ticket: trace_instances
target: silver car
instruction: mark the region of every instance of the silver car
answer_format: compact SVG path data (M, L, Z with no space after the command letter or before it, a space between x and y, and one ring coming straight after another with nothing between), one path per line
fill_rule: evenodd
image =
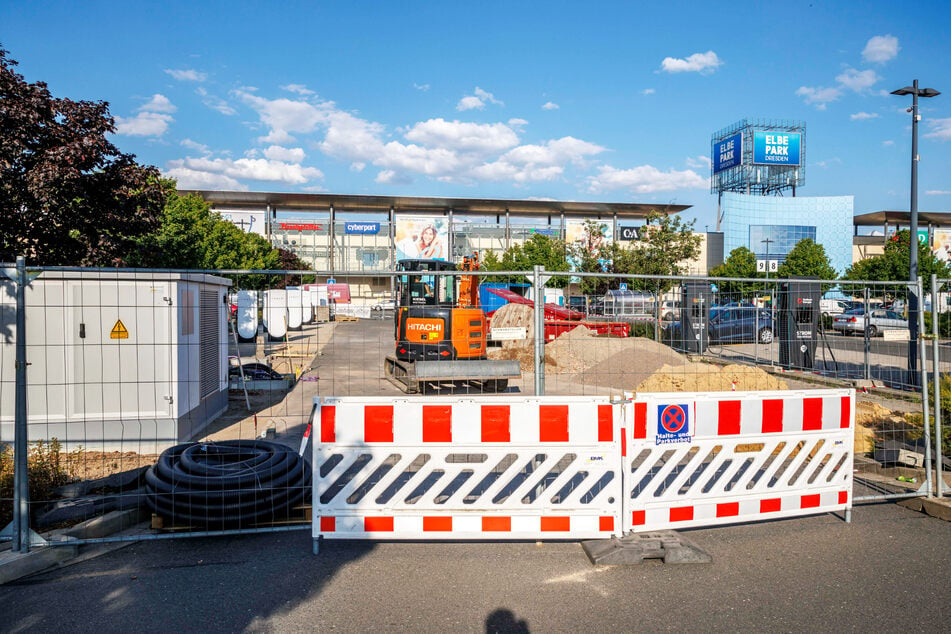
M862 333L867 328L868 337L876 336L886 330L908 329L908 322L900 314L894 311L881 308L872 309L868 315L867 321L864 308L857 308L835 316L832 328L845 334Z

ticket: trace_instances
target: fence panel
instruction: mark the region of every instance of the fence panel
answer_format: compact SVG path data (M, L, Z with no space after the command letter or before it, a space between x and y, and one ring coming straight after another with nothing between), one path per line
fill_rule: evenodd
M715 394L641 394L634 403L625 405L625 434L628 441L625 462L625 531L640 531L731 523L787 517L845 509L851 506L854 393L847 390L819 390L811 392L774 392Z
M319 402L313 453L314 477L313 538L464 539L596 538L619 534L621 481L619 469L620 441L615 428L614 407L602 397L419 397L408 400L381 398L327 398Z

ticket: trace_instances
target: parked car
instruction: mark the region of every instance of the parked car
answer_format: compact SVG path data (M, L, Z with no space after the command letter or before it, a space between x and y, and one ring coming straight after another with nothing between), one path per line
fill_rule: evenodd
M668 300L662 302L660 310L661 321L673 321L679 319L681 305L680 301Z
M717 310L715 315L711 316L708 329L711 342L728 343L736 343L757 342L763 344L771 344L774 337L774 328L771 314L769 310L757 308L753 306L738 305L722 307Z
M774 327L770 311L750 306L724 306L711 311L711 315L707 329L710 343L748 343L757 342L763 344L771 344L774 338ZM665 341L674 346L683 339L681 321L673 321L664 330Z
M855 308L835 317L833 323L833 329L845 334L860 333L866 331L866 323L868 336L873 338L885 330L894 329L908 329L908 322L897 312L880 308L871 310L868 315L867 323L864 308Z
M390 311L395 310L396 306L395 301L391 299L383 300L371 306L371 310L375 312Z
M229 368L229 377L234 377L241 378L242 368L246 380L283 380L285 377L266 364L256 362L244 363L240 368L236 365Z

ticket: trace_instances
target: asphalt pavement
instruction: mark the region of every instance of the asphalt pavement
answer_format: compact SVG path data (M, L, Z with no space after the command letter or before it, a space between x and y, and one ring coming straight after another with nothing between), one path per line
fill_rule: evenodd
M709 565L666 565L659 562L614 567L590 565L578 542L479 543L325 542L320 555L313 556L308 531L223 538L191 538L137 543L100 557L0 586L0 632L201 631L205 632L374 631L606 631L946 631L951 620L951 524L886 503L856 507L851 525L832 515L684 532L714 558Z

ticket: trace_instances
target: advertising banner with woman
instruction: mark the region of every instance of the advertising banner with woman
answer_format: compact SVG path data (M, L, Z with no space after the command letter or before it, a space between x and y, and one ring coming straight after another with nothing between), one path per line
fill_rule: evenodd
M396 217L395 230L395 244L397 260L415 258L448 260L448 218L439 216L405 216L401 215Z

